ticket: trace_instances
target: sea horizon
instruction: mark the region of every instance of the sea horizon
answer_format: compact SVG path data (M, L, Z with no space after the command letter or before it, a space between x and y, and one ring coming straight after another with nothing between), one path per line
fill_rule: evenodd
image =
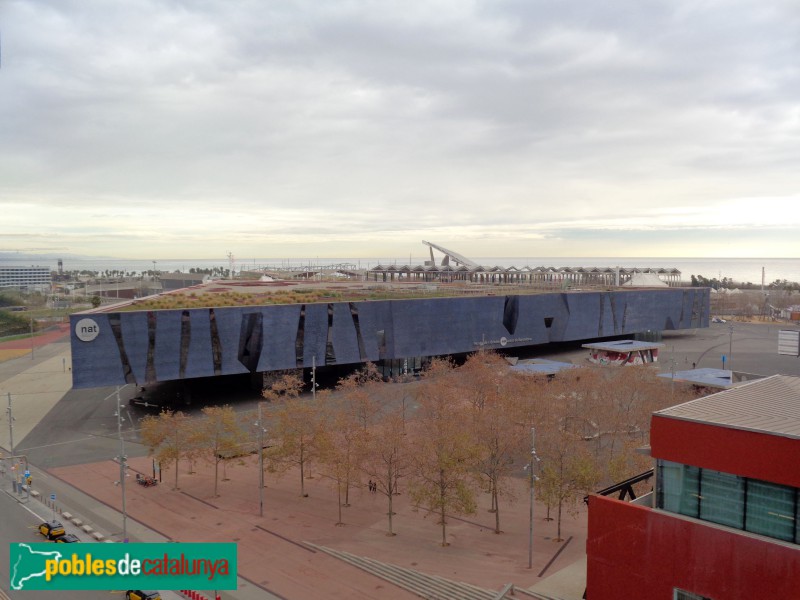
M718 279L727 278L740 283L761 284L764 269L764 283L768 285L776 280L800 281L800 258L763 257L759 258L670 257L467 257L475 263L488 267L535 267L539 266L568 267L676 268L680 271L682 280L688 282L692 275ZM199 269L230 268L230 259L134 259L65 255L61 258L64 270L147 272L154 269L161 272L188 271L193 268ZM311 268L335 265L350 265L360 269L368 269L380 265L418 265L431 258L428 254L419 256L355 257L287 257L243 258L234 260L234 271L249 270L267 267L279 268L307 266ZM59 256L26 254L21 256L6 252L0 254L0 265L15 266L47 266L57 271ZM435 256L437 263L441 262L442 255L436 251Z

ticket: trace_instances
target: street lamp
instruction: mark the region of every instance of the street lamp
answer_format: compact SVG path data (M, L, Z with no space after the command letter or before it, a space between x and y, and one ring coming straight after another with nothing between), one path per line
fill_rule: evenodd
M316 356L312 354L312 400L315 401L316 399L316 390L318 386L316 382Z
M12 401L11 394L12 393L8 392L8 405L7 409L9 426L9 451L10 457L14 457L13 427L13 423L14 419L12 412Z
M258 428L258 442L259 464L259 515L263 518L264 499L263 495L264 485L264 477L263 434L266 432L263 426L262 413L262 404L259 400L258 405L258 419L256 424Z
M528 565L528 569L532 568L533 546L534 503L534 483L536 478L534 474L534 464L539 460L535 450L535 428L531 428L531 440L532 444L531 449L531 460L528 466L529 472L530 502L529 529L529 542Z
M128 542L127 531L126 495L125 481L126 479L126 462L127 458L125 452L124 439L122 433L122 423L123 419L121 415L120 394L120 387L116 386L116 397L117 409L116 414L118 422L118 435L120 443L120 453L119 457L120 471L120 482L122 497L122 528L123 542Z
M732 359L732 341L734 330L734 328L732 324L729 327L729 368L732 372L733 370Z

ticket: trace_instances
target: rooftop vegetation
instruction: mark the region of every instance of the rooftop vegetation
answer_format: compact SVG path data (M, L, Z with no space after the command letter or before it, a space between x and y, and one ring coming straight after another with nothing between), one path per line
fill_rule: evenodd
M122 309L126 311L145 310L208 308L212 307L277 305L382 300L470 296L541 293L547 290L524 287L496 287L490 288L475 286L446 287L442 286L429 287L415 286L402 288L394 287L312 288L279 289L267 292L253 292L226 290L205 292L170 293L135 301Z

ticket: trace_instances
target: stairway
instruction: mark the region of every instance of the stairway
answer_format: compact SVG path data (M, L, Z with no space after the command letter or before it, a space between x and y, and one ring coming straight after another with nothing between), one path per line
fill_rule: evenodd
M436 576L428 575L412 569L400 567L365 557L361 557L345 552L313 544L305 541L305 545L339 559L409 591L427 600L497 600L499 592L485 589L465 583L450 580Z

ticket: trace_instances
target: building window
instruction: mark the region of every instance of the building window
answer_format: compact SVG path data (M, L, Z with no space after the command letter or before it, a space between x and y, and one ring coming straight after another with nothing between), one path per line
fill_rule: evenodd
M798 522L798 498L800 491L796 488L738 476L707 469L660 460L657 464L658 476L656 491L656 506L667 511L688 516L785 541L797 543L800 538L800 526Z
M674 588L674 592L673 597L674 600L712 600L711 598L676 588Z
M666 461L658 461L658 495L659 499L658 506L668 511L699 518L699 468Z
M796 504L796 490L792 488L754 480L750 480L747 487L747 513L745 530L786 541L794 541L796 526L795 508Z
M740 529L744 528L743 516L744 512L744 478L716 471L703 469L700 473L700 519Z

